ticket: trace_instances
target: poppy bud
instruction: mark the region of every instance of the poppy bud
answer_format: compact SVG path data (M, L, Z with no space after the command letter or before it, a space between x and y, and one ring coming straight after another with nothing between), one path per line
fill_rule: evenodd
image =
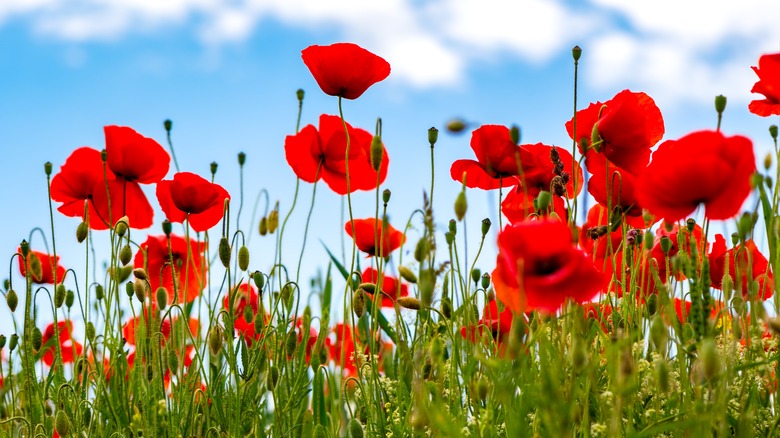
M297 339L297 334L295 330L291 330L286 334L285 344L286 352L288 357L293 355L296 349L298 340Z
M131 261L132 257L132 250L130 246L128 245L124 245L120 251L119 255L119 259L123 266L125 266Z
M155 298L157 305L160 310L164 310L167 306L168 292L165 287L161 286L157 288L155 294Z
M715 106L716 112L721 115L724 111L726 106L727 101L726 97L722 95L719 95L715 97Z
M417 278L413 271L407 267L402 265L398 267L398 271L400 276L405 280L413 284L417 283Z
M44 164L44 168L46 176L50 176L52 172L52 166L53 166L51 162L47 162Z
M6 295L6 301L8 306L12 313L14 312L17 307L18 303L18 296L14 289L9 289Z
M168 358L168 369L175 375L179 367L179 362L178 357L173 350L169 350L167 360Z
M220 327L218 325L213 327L209 334L208 339L208 344L210 353L215 356L218 355L221 350L222 346L222 335Z
M662 236L660 240L660 246L663 252L667 257L671 249L672 243L671 239L667 236Z
M418 285L420 296L421 303L426 307L430 306L433 300L433 296L435 284L435 278L434 273L430 270L426 270L421 272L421 276Z
M465 186L459 193L456 198L454 206L454 210L458 221L462 221L465 216L468 207L465 190Z
M572 49L572 56L576 64L580 58L582 53L582 49L577 45L575 45Z
M243 166L245 164L246 160L246 154L243 152L239 152L238 155L238 160L239 166Z
M520 130L519 126L515 125L512 125L510 129L510 137L512 141L517 146L520 142Z
M0 335L0 350L5 347L6 343L6 336L4 335Z
M740 217L737 222L737 227L740 239L742 240L746 240L753 228L754 224L752 216L748 213L743 213Z
M296 97L299 102L299 104L303 102L305 94L305 92L304 90L299 88L296 92Z
M486 301L489 302L494 301L496 298L494 290L492 288L486 291ZM489 287L489 274L485 273L487 274L483 274L488 276L488 281L487 283ZM485 284L484 280L485 278L483 275L483 285ZM483 287L484 290L487 287Z
M660 390L665 393L669 390L669 366L666 360L662 359L656 362L655 371L656 382Z
M656 314L651 324L650 331L650 336L656 351L661 352L662 355L665 355L666 350L666 346L668 338L668 333L667 328L660 314Z
M591 145L596 152L600 152L600 145L601 139L600 134L598 128L598 122L593 125L593 126L591 134ZM602 111L604 107L606 106L602 106Z
M405 297L399 297L395 300L401 307L412 310L419 310L421 307L421 302L416 298L407 296Z
M449 132L454 133L459 133L463 131L466 127L466 123L461 119L452 119L446 124L446 128Z
M486 272L482 275L481 280L481 284L483 289L487 289L489 287L490 283L490 274Z
M258 231L261 236L265 236L268 232L267 219L264 215L264 217L262 217L259 223Z
M34 327L33 326L31 340L32 338L32 344L33 348L37 351L41 348L42 344L42 335L41 331L38 327Z
M59 410L56 415L55 420L55 430L59 436L66 437L70 435L72 430L72 425L70 420L66 414L63 410Z
M477 381L477 395L480 400L484 402L486 400L488 393L490 389L490 385L486 378L483 376Z
M452 243L454 242L454 237L455 237L451 232L447 231L446 233L445 231L445 240L448 246L453 244Z
M772 140L777 140L778 136L778 126L776 125L771 125L769 128L770 136L774 139Z
M471 271L471 278L475 285L478 283L481 277L481 272L479 268L476 268Z
M351 438L363 438L364 435L362 426L358 420L354 418L352 418L349 423L349 432Z
M259 307L257 312L254 316L254 330L256 334L258 334L262 333L265 327L265 318L263 314L262 316L262 309L260 308ZM251 308L248 305L247 308Z
M74 303L75 297L75 293L71 290L67 290L66 295L65 302L66 308L70 309Z
M76 232L76 236L78 243L81 243L87 238L88 234L88 226L86 222L82 221L77 227Z
M136 279L141 280L147 280L147 275L146 271L142 268L137 268L133 270L133 274Z
M384 189L382 195L383 203L386 205L389 201L391 197L391 191L388 189Z
M481 229L483 238L487 234L491 226L491 222L489 218L486 218L482 220L482 225Z
M139 302L143 302L146 298L147 292L147 282L142 280L138 280L133 283L133 288L135 295Z
M218 248L218 252L220 260L225 268L229 268L231 256L231 250L229 242L226 237L221 237Z
M31 276L36 279L41 279L43 274L43 270L41 261L39 257L35 253L31 253L28 257L29 264Z
M449 297L444 296L441 300L441 312L445 318L449 319L451 318L452 310L452 302Z
M354 293L352 299L352 307L353 311L358 318L361 318L365 312L365 296L362 288L358 288Z
M273 210L269 213L268 218L268 232L272 234L274 233L278 226L279 208L279 202L277 201L275 205Z
M66 289L64 285L60 284L56 287L54 295L54 304L55 308L60 308L64 302L66 294Z
M275 366L271 366L267 377L267 387L269 391L273 391L278 381L279 377L279 371L277 367Z
M120 237L124 236L124 235L127 231L129 227L129 218L126 216L121 217L116 223L114 228L117 235Z
M96 330L94 324L90 321L89 320L86 324L85 329L85 333L86 339L90 341L90 342L93 341L96 335Z
M545 212L548 208L552 200L552 196L550 192L542 190L536 198L537 202L538 212Z
M17 347L18 343L19 336L15 333L10 336L9 345L9 351L13 352L13 350Z
M216 174L218 168L218 164L217 162L214 162L210 163L210 170L212 177Z
M699 352L699 360L701 361L703 374L706 380L710 380L718 374L720 370L720 362L714 339L707 338L703 340L698 350Z
M764 166L765 170L769 170L771 168L772 162L772 153L767 153L765 156L763 164L764 164Z
M428 255L429 251L429 244L427 238L423 237L417 243L415 247L414 254L415 261L422 262L424 258Z
M381 166L384 150L380 136L373 136L370 148L370 159L373 170L378 172Z
M164 129L166 130L169 134L172 128L172 121L169 119L167 119L163 121Z
M428 141L432 148L437 141L438 137L438 129L434 127L432 127L428 129Z
M588 353L586 349L583 341L576 341L572 347L570 351L570 360L573 368L576 372L580 372L587 366L589 358L588 357Z
M246 246L242 246L239 250L238 255L238 265L240 270L246 272L248 268L249 262L249 251Z
M261 295L264 285L264 277L262 273L258 270L256 270L252 275L253 280L258 290Z

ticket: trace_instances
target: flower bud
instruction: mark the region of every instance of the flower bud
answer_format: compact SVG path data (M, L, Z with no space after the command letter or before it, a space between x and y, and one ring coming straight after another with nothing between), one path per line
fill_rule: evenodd
M450 298L445 296L441 300L441 312L444 317L448 319L450 319L452 314L452 302Z
M124 235L127 231L129 227L129 218L126 216L124 216L118 220L115 225L114 229L116 234L120 237L124 236Z
M479 268L476 268L471 271L471 278L475 285L480 281L481 276L481 272Z
M432 148L434 146L438 139L438 129L434 127L432 127L428 129L428 141Z
M253 280L255 284L258 289L258 293L261 294L264 286L264 275L258 270L256 270L252 275Z
M159 286L155 292L155 300L159 309L163 310L167 307L168 293L167 289L163 286Z
M139 280L147 280L148 277L146 271L142 268L134 268L133 273L134 277Z
M386 205L389 201L391 197L391 191L388 189L384 189L382 193L382 199L384 204Z
M18 305L18 296L14 289L9 289L7 293L6 294L6 301L8 306L12 313L14 312Z
M36 279L41 279L43 274L43 269L41 261L39 257L35 253L31 253L28 257L29 264L31 276Z
M142 280L138 280L133 283L133 290L135 295L139 302L143 303L146 298L147 294L147 282Z
M1 350L5 347L6 343L6 336L4 335L0 335L0 350Z
M579 61L580 58L582 53L582 49L577 45L575 45L572 49L572 56L575 62L575 63Z
M352 299L352 307L353 311L358 318L360 318L364 315L365 311L365 301L366 299L362 289L358 288L354 293Z
M482 220L482 224L481 229L483 238L487 234L491 226L491 222L489 218L486 218Z
M490 283L490 274L486 272L482 275L481 280L481 285L483 289L487 289L489 287Z
M665 359L661 359L657 361L655 368L655 374L656 382L660 390L664 393L668 392L669 388L669 374L670 372L668 363Z
M719 114L723 113L725 109L727 101L726 97L722 95L717 95L714 100L716 112Z
M769 170L771 168L772 162L772 153L767 153L765 156L763 163L765 170Z
M172 223L168 220L167 219L162 222L162 229L166 237L170 237L170 236L172 232Z
M465 188L457 195L454 207L454 211L458 220L458 221L462 221L467 211L468 207L466 195Z
M269 213L268 218L268 232L272 234L274 233L278 226L279 216L279 202L277 201L273 210Z
M96 330L94 324L90 321L89 320L86 324L85 329L85 338L91 342L95 340L94 339L96 335Z
M543 190L542 189L536 199L537 203L538 212L546 212L548 208L552 201L552 196L550 192Z
M265 236L268 232L267 218L264 215L259 222L258 231L261 236Z
M95 296L98 301L102 300L104 297L104 290L103 286L98 284L95 288Z
M519 126L515 125L512 125L510 129L510 137L512 141L517 146L520 142L520 130Z
M671 239L667 236L662 236L660 240L660 246L663 252L667 257L671 249L672 243Z
M87 223L83 221L82 220L77 227L76 232L76 236L78 243L81 243L87 238L89 229Z
M169 350L167 360L168 369L172 372L170 373L176 374L177 371L179 367L179 359L175 352L173 350Z
M650 331L650 336L656 351L661 352L664 357L666 351L668 336L667 328L660 314L656 314L651 324Z
M720 371L720 361L714 340L709 338L702 340L699 350L699 359L701 362L702 370L704 378L709 381L717 375Z
M423 306L428 307L432 304L433 296L435 285L435 278L434 273L430 270L426 270L421 272L421 276L419 280L418 285L420 295L420 299Z
M132 250L130 246L128 245L124 245L120 251L119 255L119 259L122 265L125 266L131 261L132 257Z
M42 335L41 331L38 327L34 327L33 326L31 339L33 348L37 351L41 349L42 343Z
M254 314L254 313L251 307L252 306L246 306L244 307L243 314L242 316L245 322L249 324L253 322Z
M246 154L243 152L239 152L237 157L239 166L243 166L245 164L246 160Z
M494 301L496 298L494 290L492 288L487 290L486 295L486 301L489 302ZM488 287L489 285L489 274L486 273L483 275L488 275ZM484 284L484 276L483 277L483 286ZM487 289L484 286L483 289Z
M459 133L465 130L466 126L466 123L461 119L452 119L446 124L446 128L449 132L454 133Z
M14 348L15 349L18 344L19 336L15 333L14 333L10 336L9 345L9 351L13 352Z
M208 344L210 353L215 356L218 355L221 350L222 346L222 335L220 327L218 325L214 325L209 333L208 340Z
M63 304L65 299L66 293L66 289L64 285L65 284L60 284L56 287L54 295L54 304L55 308L60 308Z
M255 334L259 334L263 332L265 327L265 317L263 314L262 306L259 306L257 312L254 316L254 328ZM247 308L251 308L248 305Z
M452 245L455 237L451 232L447 231L446 233L445 231L445 241L448 246Z
M291 330L286 334L285 345L286 353L288 357L292 356L295 352L297 345L298 340L297 338L297 334L295 330Z
M384 148L381 139L378 135L374 135L372 139L370 147L370 160L372 167L374 171L378 172L381 166L384 154Z
M221 237L218 248L218 252L220 260L225 268L229 268L231 256L231 250L229 242L227 237Z
M72 425L70 420L64 410L59 410L56 415L55 420L55 430L59 436L64 437L68 437L71 433L72 429Z
M279 379L279 370L275 365L270 367L269 372L267 376L267 387L269 391L273 391Z
M250 256L248 248L245 246L240 246L238 254L238 266L240 270L246 272L248 268L249 262L249 256Z
M476 391L479 399L484 402L486 399L490 389L490 385L487 379L483 375L478 381Z
M412 310L419 310L421 307L421 302L416 298L407 296L405 297L399 297L395 300L401 307Z
M212 176L213 177L216 173L218 168L218 164L217 162L213 162L211 163L210 164L210 172Z
M415 247L414 254L415 261L422 262L429 252L429 243L427 237L422 237L424 238L419 239Z
M164 129L166 130L169 134L172 128L172 121L169 119L167 119L163 121Z
M360 423L356 418L352 418L349 423L349 433L351 438L363 438L364 434L362 425Z
M773 139L773 140L777 140L778 136L778 126L776 125L770 125L769 129L770 135Z
M410 283L414 284L417 283L417 278L413 271L409 268L405 266L402 265L398 267L398 269L399 275L405 280Z

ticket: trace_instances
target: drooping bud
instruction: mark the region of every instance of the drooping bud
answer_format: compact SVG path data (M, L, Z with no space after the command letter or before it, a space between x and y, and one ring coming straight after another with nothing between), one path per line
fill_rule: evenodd
M98 284L95 288L95 296L98 301L102 300L104 297L104 290L103 286Z
M214 325L209 333L208 340L208 344L210 353L214 356L218 355L221 350L222 346L222 335L220 326Z
M441 312L445 318L450 319L452 314L452 302L450 298L445 296L441 300Z
M128 245L124 245L121 249L119 255L119 259L122 265L125 266L132 260L132 250L130 246Z
M124 236L124 235L127 231L129 227L129 218L126 216L124 216L118 220L115 225L114 229L116 234L120 237Z
M351 438L363 438L364 434L362 425L360 423L356 418L352 418L349 423L349 433Z
M221 262L225 268L229 268L231 256L231 250L229 242L227 237L222 237L219 242L218 251L219 257Z
M767 153L765 156L763 163L765 170L769 170L771 168L772 162L772 153Z
M94 324L90 321L88 321L85 327L85 338L91 342L95 340L94 339L96 335L96 330Z
M54 295L54 304L55 308L60 308L63 304L65 299L66 293L66 289L64 285L65 284L60 284L56 287Z
M384 149L381 138L376 134L372 139L370 150L370 160L372 167L374 171L378 172L381 166L383 159L384 153Z
M142 268L134 268L133 273L134 277L139 280L147 280L148 277L146 271Z
M466 126L466 123L461 119L452 119L446 124L446 128L449 132L454 133L459 133L465 130Z
M432 127L428 129L428 141L431 147L433 147L437 141L438 139L438 129L434 127Z
M33 326L31 339L33 348L37 351L41 349L42 343L42 335L41 331L38 327L34 327Z
M468 209L468 205L466 196L465 187L458 193L454 206L454 211L458 220L458 221L462 221Z
M167 306L168 292L166 288L160 285L155 292L155 298L157 305L160 310L164 310Z
M70 420L64 410L59 410L56 415L55 420L55 430L60 437L66 437L70 436L72 429L72 425Z
M0 350L1 350L5 347L6 343L6 336L0 334Z
M362 288L358 288L354 293L352 299L352 307L353 311L358 318L360 318L364 315L365 311L365 302L366 298Z
M15 349L18 344L19 336L15 333L14 333L10 336L9 343L9 351L13 352L14 348Z
M238 254L238 266L240 270L246 272L248 268L250 254L248 248L245 246L240 246Z
M81 243L87 238L89 229L87 223L83 221L82 220L77 227L76 232L76 236L78 243Z
M405 280L410 283L414 284L417 283L417 278L413 271L409 268L405 266L402 265L398 267L398 269L399 275Z
M274 209L269 213L268 218L268 232L272 234L274 233L278 226L279 218L279 203L278 200L275 204Z
M265 236L268 232L268 228L267 219L264 215L259 222L258 231L261 236Z
M12 313L14 312L18 305L18 296L15 290L10 288L6 294L6 301L8 306Z
M421 307L421 302L416 298L407 296L405 297L399 297L395 300L401 307L412 310L419 310Z

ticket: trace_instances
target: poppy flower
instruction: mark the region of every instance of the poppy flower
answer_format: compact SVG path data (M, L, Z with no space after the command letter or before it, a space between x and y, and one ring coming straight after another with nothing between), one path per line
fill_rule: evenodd
M147 323L149 323L148 314L149 316L148 308L144 308L144 316L137 316L127 321L123 327L123 336L127 343L131 345L137 345L136 340L136 334L139 327L143 327L146 334L148 331ZM151 334L158 332L162 333L165 340L169 339L172 331L171 320L176 328L179 320L176 316L171 319L167 318L155 321L159 326L154 327ZM189 318L189 329L192 333L196 337L200 328L200 324L198 320L194 318ZM190 339L185 334L185 339Z
M588 108L577 112L577 132L574 134L574 118L565 124L571 138L576 140L579 145L583 138L589 147L596 148L581 152L586 155L586 164L590 170L590 159L595 156L596 150L610 161L633 175L639 175L647 165L650 155L650 150L663 136L665 130L662 114L652 98L645 93L623 90L608 101L592 103ZM594 125L602 143L597 145L591 144Z
M681 325L687 323L692 310L692 302L688 300L683 300L676 297L673 299L676 314ZM709 319L716 320L724 306L723 302L719 301L715 301L710 311Z
M325 340L325 345L328 350L329 357L335 365L342 365L344 374L348 376L353 376L357 374L357 367L355 364L355 344L353 340L353 331L351 327L343 323L338 323L331 328L331 333L336 337L328 336Z
M311 354L314 347L317 341L318 337L318 332L314 327L310 326L309 329L309 333L308 337L305 341L305 360L307 364L310 363ZM297 317L295 323L295 328L297 335L297 345L301 346L300 345L304 343L303 318Z
M588 212L586 220L581 229L579 235L579 245L586 253L592 256L594 260L601 261L609 257L620 249L623 241L623 230L620 229L610 232L608 228L609 224L609 213L605 207L600 204L595 204ZM611 253L608 252L611 245ZM601 226L606 228L600 230Z
M170 157L158 142L150 138L145 137L128 127L111 125L104 127L106 143L106 162L110 170L116 175L117 179L144 184L158 183L168 172L170 161Z
M327 46L311 45L301 52L303 61L324 93L352 100L361 96L370 86L387 78L390 73L390 65L384 59L353 43L337 43Z
M700 203L704 204L706 217L713 220L729 219L736 214L751 191L750 178L756 169L752 143L748 138L741 136L726 137L718 131L699 131L685 136L678 140L669 140L661 144L653 155L653 160L637 181L637 196L640 203L652 213L669 221L674 221L684 218L693 212Z
M355 219L352 223L348 222L345 225L345 230L349 236L354 239L358 248L370 256L377 255L383 257L388 257L392 252L400 247L406 240L406 236L401 232L392 227L390 224L386 224L381 220L377 221L373 218L366 219ZM381 241L379 251L376 246L378 241ZM353 237L353 223L354 227L355 234Z
M590 161L589 170L591 174L588 183L588 191L599 204L613 208L618 206L624 214L625 218L633 224L642 227L643 222L642 218L643 208L637 197L637 177L600 157L595 157Z
M741 290L744 297L748 297L750 286L753 280L758 281L758 299L762 301L772 297L774 290L774 279L768 262L752 240L748 240L743 244L738 244L733 248L727 250L725 238L720 234L716 234L712 248L712 252L708 255L710 264L710 276L712 288L722 289L722 281L725 274L725 260L727 255L729 261L728 272L735 288ZM738 258L740 263L735 263ZM737 273L739 277L739 283L737 279Z
M498 253L496 267L492 275L496 295L504 304L517 313L535 309L551 313L557 311L568 298L578 302L590 301L603 287L607 279L604 274L598 271L585 253L572 244L572 232L565 222L546 220L536 220L507 225L498 236Z
M476 326L467 326L461 327L461 336L473 343L477 341L477 333L481 336L484 330L488 330L498 346L508 340L513 318L512 311L509 307L505 307L503 311L499 312L498 306L496 300L493 300L484 306L483 313Z
M589 302L582 304L584 317L587 320L591 319L598 322L604 332L607 333L613 325L614 320L612 316L614 310L618 310L608 301L603 301L601 302Z
M184 238L171 233L170 240L172 260L169 256L168 242L166 236L148 236L146 241L140 245L140 249L136 254L134 261L134 268L145 268L148 274L148 279L152 292L161 286L166 288L168 295L168 302L173 304L176 290L178 293L178 302L190 302L199 296L206 283L207 273L204 268L205 262L204 256L205 245L190 238L189 247ZM176 273L175 282L171 272L172 266ZM157 294L152 293L152 299Z
M451 165L450 173L453 180L465 183L466 187L488 190L496 189L502 187L508 187L518 184L517 176L519 175L518 163L521 153L520 147L512 141L509 127L498 125L483 125L472 132L472 136L470 144L472 149L475 153L477 160L457 160Z
M82 218L84 214L84 202L88 202L90 228L97 230L103 230L108 228L110 219L115 220L122 216L122 205L118 203L112 204L112 215L108 214L108 205L105 194L106 188L104 177L103 164L100 151L87 147L82 147L73 151L61 168L60 172L54 175L51 182L51 197L53 201L63 203L56 209L65 216ZM106 169L106 177L110 180L114 180L114 175L110 169ZM97 196L97 203L95 194L104 193Z
M574 162L570 153L562 148L537 143L521 145L519 154L521 172L517 178L529 194L536 196L542 191L549 191L559 196L564 196L568 198L574 198L581 191L583 184L583 177L582 170L578 164ZM577 182L576 193L574 185L575 177ZM556 181L556 176L560 177Z
M57 327L59 339L55 339L55 328L54 323L49 324L44 331L42 336L41 359L48 366L52 366L54 362L54 356L56 349L54 345L55 341L59 343L62 356L62 363L74 363L76 357L82 354L83 346L72 338L72 330L73 332L72 322L68 320L64 320L57 323Z
M751 101L749 105L749 111L757 115L765 117L773 115L780 115L780 53L762 55L759 59L758 66L752 67L759 79L754 85L750 92L754 93L763 94L765 99Z
M652 256L650 251L632 250L625 255L623 248L615 253L614 257L597 260L598 266L611 281L607 291L615 293L620 298L629 294L635 298L637 302L644 302L645 298L651 294L656 294L658 290L657 275L664 285L667 280L663 262L656 259ZM624 264L624 256L627 263Z
M55 257L45 253L31 250L28 254L27 261L31 271L31 282L38 284L55 284L54 267L56 265L56 279L58 284L63 282L66 270L59 262L60 256ZM17 257L19 265L20 272L22 276L26 277L26 272L24 260L21 256L22 252L19 246L16 252L21 255Z
M668 255L670 259L676 255L682 249L690 258L692 254L691 245L691 234L697 247L696 253L698 258L697 266L700 266L701 259L709 250L709 244L706 240L702 228L695 223L692 234L689 230L687 226L680 227L675 223L673 224L667 221L663 221L657 230L653 246L651 250L651 255L659 262L659 274L665 283L666 279L665 258L668 254L665 254L661 245L661 240L665 237L669 238L670 244ZM676 273L679 280L685 278L683 273Z
M261 317L258 315L259 303L259 296L255 287L247 283L243 283L233 290L233 294L237 294L234 299L234 303L235 309L233 313L234 318L233 322L234 328L237 332L243 333L244 337L249 345L255 340L260 339L263 334L255 332L254 323L254 319L248 322L244 317L244 313L247 306L251 309L254 318ZM230 296L227 294L223 300L223 307L228 309L230 305ZM266 322L270 321L270 315L266 314L264 316Z
M514 189L509 192L501 204L501 211L511 223L520 222L526 220L529 216L535 212L544 217L550 214L550 210L541 211L537 212L534 205L535 197L529 193L525 193L524 189L521 185L517 185ZM562 197L552 195L552 211L556 213L559 218L567 218L566 206Z
M396 278L383 273L382 280L382 285L381 289L382 293L381 300L381 307L393 308L394 306L395 298L400 297L408 296L408 285L401 283L399 285L399 280ZM378 274L377 270L369 267L364 270L362 274L362 282L377 284ZM373 294L366 294L368 299L373 300Z
M377 173L371 165L370 156L371 144L373 137L369 132L346 123L350 144L349 155L346 154L347 138L344 133L341 117L323 114L319 120L319 130L312 125L308 125L294 135L285 138L285 155L288 163L298 178L313 184L321 179L335 192L342 195L347 194L346 166L349 165L349 193L359 190L374 190L377 186ZM379 170L379 184L385 181L389 160L386 150L383 145L383 157Z
M156 192L159 203L168 220L172 222L181 223L188 219L192 229L198 232L206 231L216 225L223 218L224 199L230 199L228 192L220 185L212 183L197 175L189 172L180 172L175 174L172 180L161 180L157 185Z

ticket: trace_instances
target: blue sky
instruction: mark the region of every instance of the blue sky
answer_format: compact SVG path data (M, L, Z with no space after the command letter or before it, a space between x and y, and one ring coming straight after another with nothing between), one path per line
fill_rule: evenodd
M345 116L351 124L371 130L378 115L384 121L384 139L391 161L386 186L394 192L389 211L393 225L401 228L430 183L426 130L457 116L476 123L519 124L526 142L571 146L563 126L572 114L572 45L583 47L580 74L580 108L627 88L652 95L665 116L667 139L715 126L714 95L725 94L729 99L723 126L725 133L746 135L753 139L759 160L770 145L767 127L778 119L761 119L746 112L755 75L750 68L761 54L780 51L780 4L776 0L627 2L622 0L554 1L391 0L386 2L297 0L3 0L0 4L0 180L5 215L0 216L0 250L9 258L33 227L40 226L50 235L43 162L52 161L56 173L74 148L85 145L102 149L104 124L128 125L164 144L163 119L174 120L173 137L181 169L207 175L210 161L220 163L217 180L238 199L237 152L247 152L244 211L241 226L253 233L257 224L248 224L255 196L262 187L270 191L272 202L280 199L284 213L291 200L295 177L284 161L283 138L294 132L298 87L307 91L302 124L316 123L320 113L336 114L336 99L322 94L300 59L300 50L310 45L352 40L386 58L392 66L391 76L355 101L345 102ZM343 229L339 213L340 200L323 185L319 188L302 281L328 263L317 239L336 249ZM436 219L442 230L452 215L452 203L460 186L449 178L449 164L457 158L472 158L468 134L458 136L442 133L436 149ZM67 267L80 267L82 250L72 236L78 221L55 214L57 245ZM311 186L302 183L299 204L289 226L285 256L289 266L296 264ZM471 248L476 247L478 222L487 215L495 220L496 194L470 191ZM271 240L252 236L252 268L267 271L271 258ZM356 195L356 218L373 215L373 193ZM493 239L479 266L493 269ZM157 234L163 217L159 209L151 232ZM43 245L38 235L33 246ZM153 190L146 191L154 204Z

